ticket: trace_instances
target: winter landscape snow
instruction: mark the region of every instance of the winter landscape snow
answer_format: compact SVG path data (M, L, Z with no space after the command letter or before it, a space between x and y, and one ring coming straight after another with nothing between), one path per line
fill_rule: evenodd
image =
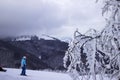
M67 74L63 73L51 72L45 71L41 71L27 70L27 76L20 76L21 69L12 69L8 68L10 69L7 68L7 72L0 72L0 80L72 80L70 76Z
M27 70L27 76L20 76L21 69L15 69L7 68L7 72L0 72L0 80L73 80L70 76L69 74L65 73L53 72L47 71L43 71L31 70ZM108 77L105 77L106 75L104 76L105 78L103 79L106 80L110 80ZM100 80L100 76L98 74L97 76L97 80ZM91 80L93 80L91 76L90 79ZM78 77L81 79L82 79L82 77ZM85 78L82 80L87 80ZM117 79L112 79L115 80Z
M84 34L77 28L75 32L73 34L73 38L69 43L64 41L60 40L59 36L57 36L58 38L53 37L49 36L49 35L53 33L59 35L55 32L59 32L55 27L56 26L60 26L58 25L59 19L58 22L54 22L55 19L54 16L52 21L52 17L45 16L45 19L41 20L42 24L40 26L46 27L46 29L42 29L42 27L33 29L33 31L37 29L45 30L46 31L42 33L42 31L38 34L43 34L48 37L54 39L52 40L47 40L40 38L36 36L23 36L15 38L14 37L10 38L8 37L4 38L5 34L4 33L2 33L6 31L13 34L15 33L17 34L13 36L17 36L18 32L15 32L18 30L12 30L8 31L7 26L13 26L17 28L18 28L20 24L23 28L25 26L29 26L28 24L24 25L22 25L26 21L28 22L29 17L28 19L23 22L22 22L24 18L23 17L21 22L18 17L18 25L12 25L16 22L15 21L10 19L10 23L9 20L2 21L7 25L0 25L1 27L5 27L6 26L5 31L4 28L0 28L3 31L0 31L0 35L3 34L0 38L0 68L5 67L7 71L8 72L0 72L0 80L120 80L120 0L96 0L96 2L103 1L102 16L104 17L106 25L104 27L101 31L97 31L96 29L91 29L89 30ZM68 26L73 26L74 28L71 28L74 30L75 28L74 26L82 26L80 29L85 29L85 27L80 23L79 25L75 23L74 24L74 20L80 20L76 22L83 21L86 25L88 22L92 24L92 17L89 21L87 18L82 18L81 15L83 16L82 14L74 16L75 15L70 16L69 14L67 21L68 19L68 25L64 20L60 20L60 23L65 23L65 25L61 25L61 27L65 30L61 30L60 29L60 33L65 31L65 35L64 34L63 32L62 36L69 35L72 33L72 30L69 31ZM24 56L22 59L21 65L22 69L22 73L21 74L21 69L14 69L20 67L20 60L22 56ZM70 13L75 13L75 11L70 11L66 8L65 10L61 10L62 11L66 11ZM89 10L84 8L83 10L83 14L88 13ZM78 12L82 10L81 8L78 8L78 6L74 3L77 7L72 9L75 10L79 9L78 11ZM42 12L51 12L51 8L47 11L46 11L44 7ZM46 19L50 19L50 20L50 25L45 21L49 21L49 20ZM27 77L25 71L26 69L26 65L27 65ZM24 29L23 31L22 28L20 33L24 33ZM98 24L98 25L95 27L99 26L101 26L97 23L97 20L94 21ZM60 9L53 9L53 11L55 10L59 11ZM73 2L70 3L71 7L73 7L72 4ZM76 2L80 4L81 6L82 2ZM55 1L58 3L56 0L53 0L52 4ZM75 19L70 19L73 16L74 18ZM59 17L60 16L62 14L58 14ZM35 22L32 19L31 22ZM91 26L91 25L87 25L87 27ZM46 0L47 4L48 6L48 2ZM53 23L58 23L57 25ZM26 76L21 76L21 75L25 75ZM52 14L52 16L54 12L56 14L54 11ZM89 16L91 15L85 14ZM6 21L8 21L9 25ZM43 23L45 22L45 26ZM32 26L36 26L38 25L34 25ZM27 60L27 64L26 64L26 60ZM61 71L61 72L57 72L57 71ZM96 9L98 9L97 6ZM46 35L48 33L50 34ZM11 11L13 10L8 10ZM27 13L29 12L24 12ZM6 70L1 70L4 71Z

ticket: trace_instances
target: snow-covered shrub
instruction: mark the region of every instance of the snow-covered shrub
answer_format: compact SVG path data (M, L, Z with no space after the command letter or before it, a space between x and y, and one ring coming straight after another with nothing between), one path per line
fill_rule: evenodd
M118 0L104 0L103 14L106 20L106 27L99 33L98 34L96 30L91 30L86 33L88 34L81 34L77 29L74 34L74 38L70 44L69 45L68 52L67 50L64 59L64 67L66 67L71 74L74 80L81 80L80 76L82 76L82 79L84 80L88 80L92 77L93 80L97 80L96 75L98 75L100 76L100 80L104 80L104 76L106 75L110 78L108 79L112 80L113 78L117 78L117 80L120 76L119 77L120 71L119 73L120 67L120 62L119 64L120 58L120 1Z

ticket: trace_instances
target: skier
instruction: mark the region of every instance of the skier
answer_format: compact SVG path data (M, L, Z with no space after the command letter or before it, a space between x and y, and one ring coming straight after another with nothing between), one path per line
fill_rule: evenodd
M21 66L22 70L21 75L26 76L26 56L23 56L22 60L21 61Z

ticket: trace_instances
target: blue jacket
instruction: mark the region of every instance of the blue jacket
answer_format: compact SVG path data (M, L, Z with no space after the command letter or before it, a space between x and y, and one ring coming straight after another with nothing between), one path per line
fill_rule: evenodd
M26 59L24 58L22 58L21 63L21 67L25 67L26 65Z

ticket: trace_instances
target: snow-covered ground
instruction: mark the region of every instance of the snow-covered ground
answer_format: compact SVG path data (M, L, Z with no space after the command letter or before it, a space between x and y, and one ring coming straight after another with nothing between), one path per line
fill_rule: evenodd
M29 76L20 76L21 69L13 69L7 68L7 72L0 72L0 80L72 80L72 79L68 74L62 73L53 72L45 71L39 71L31 70L27 70L27 75ZM110 78L104 76L104 80L110 80ZM97 80L100 80L100 76L99 75L95 76L97 77ZM93 78L91 77L88 79L93 80ZM83 78L81 77L80 77L80 80ZM85 78L82 80L87 80ZM113 79L111 80L115 80L117 79Z
M45 71L41 71L27 70L27 75L29 76L20 76L21 69L13 69L7 68L7 72L0 72L0 80L72 80L70 76L67 74L63 73L49 72Z

